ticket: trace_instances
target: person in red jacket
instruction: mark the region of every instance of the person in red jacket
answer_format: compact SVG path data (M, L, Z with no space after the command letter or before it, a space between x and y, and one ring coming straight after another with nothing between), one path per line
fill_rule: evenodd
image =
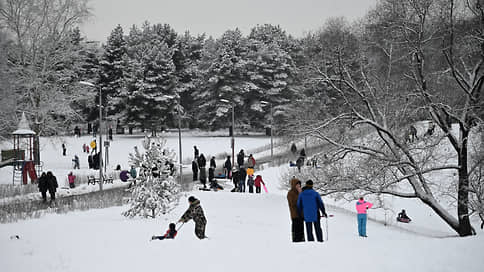
M255 181L254 179L254 184L256 188L256 193L261 193L261 184L262 184L266 185L265 184L262 179L261 175L257 175Z
M151 240L160 239L158 240L169 239L174 239L177 234L176 225L174 223L170 223L169 226L169 228L165 234L166 235L160 236L152 236Z

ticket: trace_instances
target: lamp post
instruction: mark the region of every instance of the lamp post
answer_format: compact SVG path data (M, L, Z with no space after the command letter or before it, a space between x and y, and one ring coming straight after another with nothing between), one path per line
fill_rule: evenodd
M232 156L232 167L236 166L235 165L234 158L235 154L234 151L235 141L234 137L235 131L234 112L234 103L226 99L220 99L221 102L227 103L232 105L232 136L231 140Z
M99 89L99 145L99 188L101 192L103 189L103 175L102 170L103 166L102 151L102 90L100 86ZM79 81L79 84L95 88L97 86L92 83L85 81Z
M182 184L183 179L182 168L182 151L181 132L181 106L180 99L181 99L180 97L178 102L179 102L177 106L178 116L178 125L179 143L179 152L180 174L180 187Z
M265 105L269 104L270 105L271 123L270 129L271 145L271 160L273 160L273 108L272 103L265 101L261 101L261 104Z

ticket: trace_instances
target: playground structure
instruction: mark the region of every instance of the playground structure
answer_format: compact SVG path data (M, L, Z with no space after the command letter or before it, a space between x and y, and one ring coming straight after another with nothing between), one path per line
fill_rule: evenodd
M23 113L17 130L12 133L13 137L13 150L2 150L2 163L0 163L0 168L8 165L13 166L13 175L12 180L13 184L28 184L28 179L30 179L30 183L36 183L40 172L42 171L42 164L40 160L38 136L37 137L35 132L31 130L24 113Z

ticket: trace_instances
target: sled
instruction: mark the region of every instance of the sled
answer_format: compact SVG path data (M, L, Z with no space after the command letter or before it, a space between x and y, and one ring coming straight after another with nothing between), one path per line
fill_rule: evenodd
M268 193L268 191L265 184L262 184L263 186L264 191L267 193Z
M411 219L407 218L397 218L398 223L399 222L406 223L410 223Z

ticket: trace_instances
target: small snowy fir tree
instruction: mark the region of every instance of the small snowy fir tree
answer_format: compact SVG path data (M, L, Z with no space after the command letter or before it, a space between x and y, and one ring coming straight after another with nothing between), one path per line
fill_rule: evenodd
M130 208L122 214L128 217L142 216L140 217L155 217L161 213L166 213L175 207L179 202L180 190L180 186L176 181L176 173L174 165L176 155L173 151L166 148L166 140L158 138L150 138L146 137L143 143L146 152L141 154L137 147L134 148L134 154L130 153L130 162L135 166L140 168L140 177L141 181L134 187L130 201Z

